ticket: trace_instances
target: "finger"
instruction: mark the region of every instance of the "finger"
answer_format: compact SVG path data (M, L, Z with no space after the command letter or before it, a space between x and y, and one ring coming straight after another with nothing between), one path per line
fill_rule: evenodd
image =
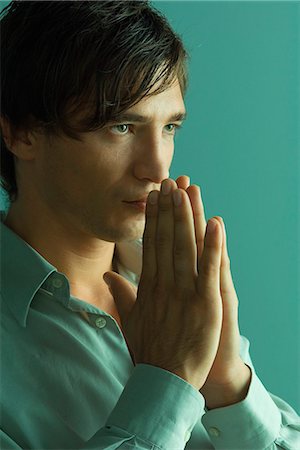
M204 242L204 247L199 268L199 275L197 281L197 286L198 292L208 299L209 299L211 295L211 299L219 297L214 294L220 294L220 269L221 263L222 241L222 230L220 226L219 221L213 218L208 221ZM214 229L211 232L208 227L210 223L215 225Z
M174 221L172 197L172 191L177 187L173 179L167 179L162 181L159 198L156 235L156 254L157 276L158 285L166 287L174 285L173 257L174 233ZM164 193L164 189L168 185L170 189L168 194Z
M177 187L182 189L186 190L190 184L190 177L185 175L181 176L180 176L176 179Z
M154 280L156 275L157 269L156 263L155 238L156 234L157 222L158 201L159 191L155 190L150 192L147 199L146 210L146 218L144 231L143 236L143 242L142 265L142 271L140 279L144 281L150 281ZM153 201L157 203L152 204Z
M179 193L181 200L181 204L177 206L173 199L174 207L174 252L173 256L174 260L174 271L175 283L181 288L189 288L194 287L197 275L197 249L195 239L195 235L193 213L189 197L185 191L181 189L176 189L175 193Z
M222 218L218 216L215 217L219 222L222 228L223 237L222 248L221 266L220 273L220 289L224 305L227 304L231 304L238 303L238 299L234 285L232 277L230 263L230 259L228 254L227 243L227 237L226 230L224 222Z
M215 218L220 224L222 231L223 238L222 243L222 252L221 263L221 267L226 267L229 263L229 258L227 250L227 238L226 234L225 227L223 220L220 216L215 216Z
M193 212L194 223L195 233L195 240L197 248L197 270L199 274L199 267L202 254L204 246L204 238L207 224L205 218L204 206L202 200L200 187L196 185L191 185L193 186L188 187L187 191L191 204Z

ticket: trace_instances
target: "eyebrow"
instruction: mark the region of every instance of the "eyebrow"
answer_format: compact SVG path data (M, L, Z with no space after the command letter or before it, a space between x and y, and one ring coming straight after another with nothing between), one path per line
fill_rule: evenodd
M146 123L151 121L151 117L146 115L142 115L137 113L129 112L124 112L114 118L111 122L124 122L122 123L131 122L135 122ZM182 111L181 111L175 113L168 117L166 121L169 123L179 121L183 121L187 118L187 113Z

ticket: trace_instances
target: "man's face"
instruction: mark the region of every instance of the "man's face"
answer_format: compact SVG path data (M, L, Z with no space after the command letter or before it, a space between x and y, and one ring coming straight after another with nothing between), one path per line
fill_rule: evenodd
M143 99L125 112L126 116L116 123L109 124L100 130L82 134L83 143L64 137L54 138L49 141L41 135L40 147L35 160L34 184L37 195L55 220L63 226L102 240L113 242L136 239L142 237L145 224L145 213L124 202L140 199L154 189L159 189L163 179L168 178L174 150L174 124L180 124L180 120L173 119L175 115L185 113L184 103L178 82L163 92ZM133 114L141 117L132 117Z

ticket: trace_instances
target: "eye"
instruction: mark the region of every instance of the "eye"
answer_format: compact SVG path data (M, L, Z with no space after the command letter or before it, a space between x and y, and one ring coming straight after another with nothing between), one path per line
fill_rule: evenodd
M171 123L172 124L167 124L165 127L168 134L173 134L173 135L177 132L175 131L181 128L181 126L177 124Z
M109 128L111 129L113 133L121 135L126 135L129 130L129 125L127 124L120 124L112 126Z

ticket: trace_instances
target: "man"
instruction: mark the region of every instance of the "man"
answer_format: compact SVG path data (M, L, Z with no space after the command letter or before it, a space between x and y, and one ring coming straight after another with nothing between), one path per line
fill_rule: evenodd
M2 282L1 287L2 329L1 379L2 397L1 448L66 449L184 449L295 449L299 446L300 419L286 402L267 392L255 373L249 354L249 342L239 334L236 295L231 276L224 223L220 217L212 218L207 226L198 186L189 186L189 178L183 175L175 181L168 178L174 150L174 134L185 118L186 54L181 41L163 18L144 1L112 1L92 2L12 2L1 20L2 143L1 160L2 184L12 202L7 213L2 210L1 237Z

